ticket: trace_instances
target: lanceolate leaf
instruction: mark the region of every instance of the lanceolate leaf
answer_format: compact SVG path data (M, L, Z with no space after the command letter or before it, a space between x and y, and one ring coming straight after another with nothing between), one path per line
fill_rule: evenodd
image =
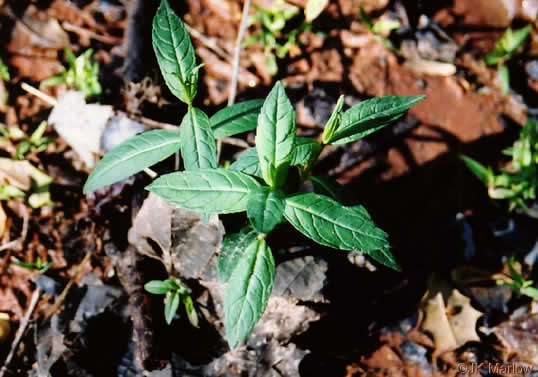
M324 8L328 5L329 1L327 0L308 0L305 10L304 10L306 22L310 23L316 19L322 12Z
M295 143L295 134L296 130L295 121L295 113L281 82L277 82L269 94L265 101L258 118L258 124L256 138L256 145L263 177L267 184L278 187L284 183L290 163Z
M182 22L170 7L167 0L161 0L160 6L153 20L152 36L153 46L161 72L171 92L183 102L190 104L194 98L196 94L198 75L196 68L196 62L194 50L189 35Z
M170 325L176 313L180 303L180 295L177 291L173 291L170 295L166 300L164 310L165 317L166 323Z
M461 155L460 157L466 165L472 172L476 177L486 185L490 184L494 176L493 172L491 168L487 168L483 165L477 161L467 156Z
M84 193L95 190L109 184L113 184L161 161L173 154L180 148L180 137L179 132L167 130L154 130L134 136L122 143L107 153L92 172L88 178L84 186Z
M266 306L271 293L274 280L275 270L274 260L270 249L264 240L255 239L248 247L231 276L228 282L224 306L226 321L226 333L228 342L231 348L235 348L238 344L246 339L260 318Z
M303 166L311 162L316 160L321 152L322 148L321 146L315 139L302 137L296 137L296 145L294 150L293 157L291 164L293 166Z
M144 285L144 289L150 293L155 294L165 294L169 292L170 291L175 289L175 285L173 281L171 280L163 280L165 281L157 280L152 280Z
M263 100L259 99L255 99L239 103L226 107L215 114L210 118L210 123L216 138L222 138L227 137L244 132L250 131L256 129L258 115L263 104Z
M395 260L388 251L389 246L387 234L375 225L369 216L365 216L360 208L344 207L332 199L315 193L299 194L286 198L286 206L284 214L287 220L299 231L320 244L339 249L354 251L360 251L368 254L380 262L394 269L399 269Z
M341 111L343 107L345 98L341 94L327 123L325 124L324 129L322 136L322 143L327 144L331 139L340 122L341 115Z
M400 117L411 107L424 99L424 96L384 96L363 101L359 104L349 109L342 114L340 124L329 141L330 144L343 144L355 141L360 139L386 126Z
M198 108L190 107L180 126L181 146L181 150L182 156L186 170L190 170L204 168L217 168L217 159L216 142L207 115Z
M247 248L257 237L258 233L251 228L253 227L247 226L238 233L227 235L224 239L218 257L217 265L219 278L220 282L227 282L241 257L245 252Z
M230 165L230 169L261 178L262 178L262 174L260 166L258 157L258 153L255 147L254 147L240 154L236 161Z
M278 224L282 221L285 204L285 197L282 191L278 190L273 190L267 187L260 187L252 190L249 196L247 207L247 215L254 229L260 233L269 233Z
M171 173L160 177L145 188L170 202L183 208L206 213L230 213L246 211L249 192L260 185L254 178L239 172L220 169L203 169Z

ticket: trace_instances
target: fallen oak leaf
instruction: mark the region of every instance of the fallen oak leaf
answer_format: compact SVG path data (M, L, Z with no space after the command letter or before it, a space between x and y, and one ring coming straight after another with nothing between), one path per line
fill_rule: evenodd
M480 339L476 331L476 322L483 314L471 306L470 299L462 294L457 290L453 288L449 297L445 299L440 291L426 301L423 307L425 319L422 325L422 329L432 334L435 347L435 353L439 353L455 349L470 341L479 341Z

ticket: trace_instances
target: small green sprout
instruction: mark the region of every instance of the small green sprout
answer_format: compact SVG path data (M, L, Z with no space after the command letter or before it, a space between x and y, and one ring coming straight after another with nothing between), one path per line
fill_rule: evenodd
M487 65L492 66L497 65L498 72L497 76L501 85L501 89L505 95L510 91L510 78L508 68L503 64L507 61L511 59L514 53L524 42L530 33L533 25L530 24L520 29L515 31L510 28L507 29L503 35L497 42L493 51L486 55L485 60Z
M266 63L269 75L274 76L278 73L277 58L282 59L288 56L294 57L300 54L300 50L298 37L301 33L311 29L311 25L304 22L297 27L287 32L284 32L288 22L299 14L299 8L289 4L282 0L276 0L271 9L265 9L256 5L257 13L249 18L248 26L252 26L256 24L260 24L260 29L258 33L252 35L244 41L244 47L250 46L256 43L261 43L264 48L264 52L266 56ZM310 16L314 17L314 13Z
M527 201L536 199L536 189L538 186L538 141L536 120L529 120L520 133L519 139L514 143L512 147L502 152L512 157L511 163L507 169L503 170L498 174L494 174L492 167L487 168L472 158L465 156L461 156L461 158L474 175L488 187L488 194L493 199L507 199L509 202L509 210L511 211L518 207L528 212Z
M506 260L505 264L509 270L510 276L498 281L498 283L509 287L517 294L527 296L533 299L538 299L538 288L532 286L535 284L532 280L527 280L517 271L516 266L521 265L516 261L514 256L512 256Z
M91 61L92 49L88 49L82 54L76 57L71 50L67 48L64 51L69 67L67 70L65 70L57 75L43 81L40 86L41 88L55 85L64 84L69 88L73 88L84 93L86 98L97 97L103 92L98 78L99 72L99 65L97 61Z
M56 139L52 138L44 137L44 133L47 127L47 121L42 121L35 131L34 131L30 137L25 140L21 141L17 146L14 158L20 160L24 159L27 153L38 153L44 151L48 145L52 143Z
M179 280L171 279L165 280L154 280L145 284L144 289L150 293L158 295L165 295L164 317L169 326L176 315L181 302L183 303L187 317L192 326L197 327L199 326L198 316L193 303L192 299L189 294L189 291Z
M7 65L5 64L1 58L0 59L0 79L4 81L9 82L11 78L9 72Z
M48 270L53 264L53 262L43 263L40 257L38 256L35 262L16 262L15 265L28 269L33 270L38 270L39 274L45 274Z
M361 21L368 30L375 35L375 38L382 43L385 47L394 52L398 54L397 50L389 39L380 34L388 33L401 27L401 25L398 21L394 20L381 20L375 23L372 20L365 11L364 11L361 6L360 10L360 15Z
M297 137L295 111L282 83L278 81L264 100L251 100L225 107L210 117L192 105L198 83L194 49L182 22L172 10L166 0L162 0L153 23L153 45L162 74L172 93L189 106L178 131L155 130L140 134L124 142L106 154L90 175L84 187L84 192L92 191L130 176L180 151L185 170L163 175L155 179L146 189L177 206L203 214L225 214L246 212L243 231L225 236L217 262L219 278L227 286L224 306L227 339L232 349L245 340L261 317L270 297L275 276L275 261L268 241L270 232L286 222L317 243L331 248L368 254L376 261L398 271L400 267L391 252L387 234L377 226L362 205L346 206L342 204L332 182L320 177L312 177L311 173L323 149L329 145L339 145L354 142L389 125L405 114L408 109L423 100L425 96L390 96L368 99L344 111L344 96L338 100L320 142L316 138ZM255 130L255 146L245 151L227 168L219 167L215 140ZM185 288L178 281L149 282L145 289L156 294L166 294L165 317L169 323L182 300L188 313L193 302L184 292ZM305 193L303 183L312 180L315 191ZM269 24L281 27L276 20L271 19Z

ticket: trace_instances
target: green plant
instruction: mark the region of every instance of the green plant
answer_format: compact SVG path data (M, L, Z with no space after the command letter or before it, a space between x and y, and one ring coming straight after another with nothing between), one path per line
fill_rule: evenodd
M496 175L491 167L487 168L472 158L465 156L461 156L462 160L478 179L480 179L488 188L488 194L493 199L507 199L509 202L509 210L511 211L518 207L528 212L528 207L526 201L536 199L536 189L538 185L537 167L538 165L538 141L536 120L529 120L525 126L521 130L519 138L512 147L502 152L512 157L510 165Z
M9 73L7 65L5 64L1 58L0 59L0 79L4 81L10 81L11 78Z
M387 38L380 34L389 33L393 30L400 28L401 24L397 21L393 20L381 20L374 23L365 11L360 7L360 15L361 21L368 30L375 35L375 38L382 43L390 50L396 52L397 51L391 41Z
M249 18L248 26L259 25L259 32L255 33L245 40L244 48L256 43L261 43L264 49L268 71L271 76L275 76L278 72L277 58L282 59L289 55L292 57L297 56L300 52L298 37L300 33L311 29L311 24L303 22L297 27L284 32L288 22L299 14L299 8L289 4L282 0L276 0L270 9L265 9L256 5L257 13ZM313 9L316 4L312 3L308 15L311 19L319 9Z
M64 51L69 67L68 69L61 72L57 75L44 80L40 85L41 88L60 84L64 84L69 88L73 88L84 93L86 98L97 97L103 92L98 78L99 74L99 65L97 61L91 61L91 55L93 54L93 50L89 49L77 57L73 53L70 49L66 48Z
M17 262L15 263L17 266L33 270L38 270L39 274L44 274L53 264L53 262L43 263L40 257L37 257L36 261L34 262Z
M152 294L161 295L165 295L165 299L164 314L166 322L170 325L174 318L182 301L183 303L185 312L189 321L193 326L198 327L198 316L192 299L190 296L189 291L179 280L173 279L169 279L165 280L152 280L144 285L145 290Z
M50 143L51 144L55 139L54 138L44 137L44 133L47 127L47 122L43 120L29 138L23 134L22 140L17 146L14 158L19 160L24 159L27 153L38 153L44 151Z
M517 49L521 46L532 30L532 25L530 24L520 29L515 31L510 28L507 29L503 35L497 42L493 51L486 55L485 60L487 65L492 66L497 65L498 72L497 74L503 93L508 93L510 86L510 78L508 68L503 64L507 61L512 58L512 56Z
M512 256L506 260L505 264L508 268L509 272L509 276L498 281L498 283L509 287L518 295L524 295L530 297L534 299L538 299L538 289L533 286L534 282L531 280L526 280L517 269L522 266L516 261L514 256Z
M162 0L153 24L153 44L161 71L168 86L179 99L188 104L188 110L181 123L179 132L156 130L141 134L123 143L104 156L90 176L84 187L85 192L113 183L148 167L180 150L186 170L163 175L145 188L180 207L208 214L222 214L246 212L249 224L240 233L228 235L224 240L218 259L219 278L227 284L225 307L227 339L232 348L247 337L263 313L271 292L275 271L273 255L266 241L268 234L277 226L287 220L300 232L323 245L344 250L365 252L377 261L397 270L399 266L389 250L388 235L375 224L363 206L343 206L337 200L338 193L333 184L321 178L311 176L311 171L325 145L337 145L355 141L386 126L403 115L408 108L423 100L423 96L396 97L390 96L367 100L343 112L344 98L340 97L324 130L321 143L314 139L296 137L295 112L281 83L277 82L265 100L248 101L224 108L210 118L201 110L192 106L197 84L197 70L193 48L181 21L169 7L167 0ZM256 129L256 146L244 152L227 168L217 167L216 139ZM312 179L316 192L304 193L300 191L307 179Z

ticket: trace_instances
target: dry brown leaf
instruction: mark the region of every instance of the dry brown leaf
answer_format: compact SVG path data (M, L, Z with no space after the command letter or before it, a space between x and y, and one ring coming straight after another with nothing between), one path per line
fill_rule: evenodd
M483 314L471 306L470 299L462 294L457 290L453 290L452 294L449 298L447 304L447 308L450 314L448 319L452 330L455 336L457 347L458 347L470 341L481 341L476 331L476 322Z
M463 295L458 290L453 289L448 299L443 298L443 294L439 290L434 296L427 300L424 306L425 319L422 325L422 329L432 334L436 351L438 353L455 349L463 345L469 341L479 341L480 339L476 331L476 322L483 314L472 307L469 298Z
M538 366L538 313L534 313L512 320L502 323L494 328L493 327L493 332L500 340L503 345L507 348L509 352L513 352L526 361Z
M46 185L52 182L53 179L40 170L31 165L28 161L19 161L6 158L0 158L0 184L10 184L22 190L26 191L32 188L32 184L34 183L39 187Z
M0 344L6 341L9 337L10 332L11 330L10 317L8 313L6 313L0 312Z
M457 348L456 338L451 329L446 312L446 308L440 291L436 296L427 301L424 309L425 319L422 325L422 329L431 333L433 337L436 350L448 350Z

